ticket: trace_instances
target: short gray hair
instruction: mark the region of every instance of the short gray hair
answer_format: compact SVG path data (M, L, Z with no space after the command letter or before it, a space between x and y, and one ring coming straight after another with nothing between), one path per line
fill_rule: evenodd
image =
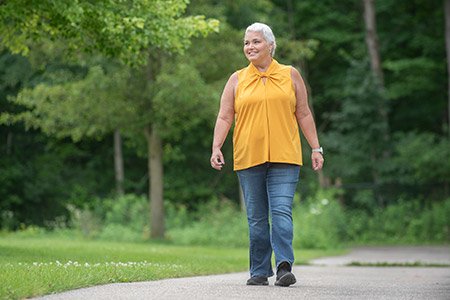
M258 32L262 33L263 36L266 41L273 46L270 53L272 57L273 57L275 53L276 45L275 37L271 29L268 25L261 23L256 22L249 26L247 28L245 32L246 33L250 31L253 32Z

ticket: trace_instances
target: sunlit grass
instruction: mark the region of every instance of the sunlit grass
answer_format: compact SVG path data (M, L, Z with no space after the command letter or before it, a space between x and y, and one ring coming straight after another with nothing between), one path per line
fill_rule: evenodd
M248 267L248 250L244 248L223 248L178 246L161 243L124 243L49 237L38 237L20 238L13 235L5 235L0 238L0 298L21 298L47 294L77 288L107 283L141 281L229 272L246 271ZM306 263L310 259L326 255L337 255L339 251L325 250L301 250L296 253L298 263Z

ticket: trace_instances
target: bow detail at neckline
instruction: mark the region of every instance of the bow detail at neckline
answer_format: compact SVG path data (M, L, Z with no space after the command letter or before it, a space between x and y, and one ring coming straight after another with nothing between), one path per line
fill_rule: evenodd
M251 63L251 68L253 75L254 80L258 80L264 78L268 79L272 81L277 79L279 74L278 69L279 64L278 63L275 59L272 59L272 61L267 70L263 72L259 71L256 66Z
M255 74L260 78L271 78L272 73L268 73L267 71L265 72L261 72Z

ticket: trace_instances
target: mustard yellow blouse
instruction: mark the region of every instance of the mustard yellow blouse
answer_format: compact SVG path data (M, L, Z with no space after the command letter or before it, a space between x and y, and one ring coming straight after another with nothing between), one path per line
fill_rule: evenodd
M234 158L234 170L241 170L267 162L288 163L302 165L302 156L298 124L295 116L296 104L295 90L291 77L291 67L280 64L273 59L266 72L260 72L252 63L247 67L238 71L238 82L235 99L235 127L233 136Z

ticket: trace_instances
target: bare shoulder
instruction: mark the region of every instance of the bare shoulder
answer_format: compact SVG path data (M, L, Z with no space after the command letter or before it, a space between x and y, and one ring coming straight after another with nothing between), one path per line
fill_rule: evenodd
M292 82L296 90L296 92L301 91L305 89L305 84L303 79L300 73L295 67L291 67L291 76Z
M234 72L229 78L226 84L224 89L224 93L232 93L234 96L237 87L238 81L238 72Z
M301 77L300 73L295 67L291 66L291 77L294 82L297 83L301 81Z
M229 84L233 86L234 88L237 85L238 81L238 73L237 71L235 72L230 76L228 81L227 84Z
M235 96L236 91L238 82L238 74L239 73L235 72L229 77L228 81L227 81L222 94L222 101L227 101L225 102L233 101Z

